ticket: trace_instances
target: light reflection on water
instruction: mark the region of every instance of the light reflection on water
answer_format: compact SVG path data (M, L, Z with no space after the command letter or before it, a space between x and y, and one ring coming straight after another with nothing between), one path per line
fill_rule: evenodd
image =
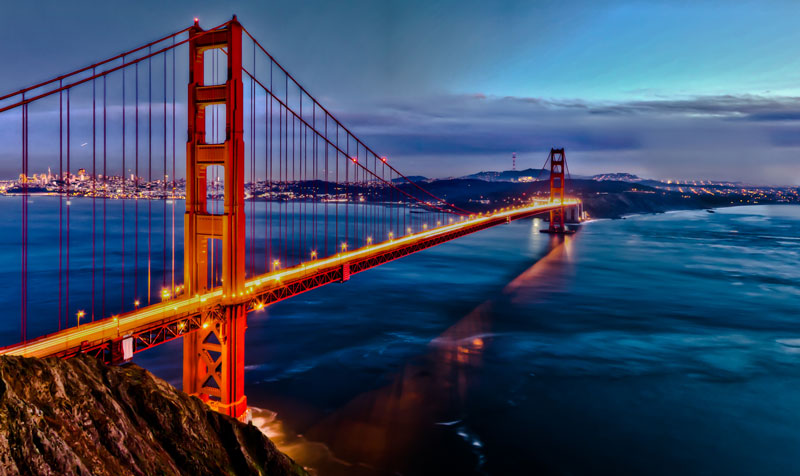
M800 207L778 206L674 213L591 223L567 241L540 234L531 220L494 228L357 275L348 284L328 286L249 316L247 339L247 392L250 404L273 411L263 422L290 455L324 475L450 474L798 474L800 382L798 312L800 285ZM137 361L175 383L180 381L179 341L139 355Z

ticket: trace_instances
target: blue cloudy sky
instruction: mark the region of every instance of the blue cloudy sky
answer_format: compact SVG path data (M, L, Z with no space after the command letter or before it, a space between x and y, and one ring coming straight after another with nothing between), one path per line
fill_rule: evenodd
M336 1L302 0L90 2L43 1L4 2L0 25L0 92L10 91L135 46L187 25L196 15L207 28L225 21L233 12L300 81L374 149L391 157L404 171L432 176L460 175L480 170L509 168L511 152L517 151L521 167L539 167L550 146L566 146L573 174L624 171L655 178L707 178L800 186L800 1L469 1Z

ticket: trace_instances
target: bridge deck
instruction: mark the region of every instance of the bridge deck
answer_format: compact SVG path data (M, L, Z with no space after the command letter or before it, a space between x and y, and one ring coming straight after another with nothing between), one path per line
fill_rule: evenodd
M133 351L137 352L183 336L209 324L203 319L204 312L223 304L246 304L250 310L259 310L270 304L330 283L345 281L350 275L459 237L510 221L547 212L562 205L555 203L541 203L505 210L489 215L477 217L347 252L343 252L331 257L307 262L295 267L272 272L247 280L246 291L237 296L224 296L220 288L192 297L179 297L120 315L73 327L26 342L0 349L0 354L19 355L33 357L60 356L65 357L79 353L96 353L106 360L111 360L113 342L129 336L133 339ZM575 206L579 200L564 200L564 206Z

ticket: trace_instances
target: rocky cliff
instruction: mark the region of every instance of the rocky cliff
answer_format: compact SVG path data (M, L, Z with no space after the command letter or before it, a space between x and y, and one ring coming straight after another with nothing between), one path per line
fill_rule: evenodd
M305 475L304 470L279 451L258 429L212 411L198 399L183 393L136 365L107 366L92 358L80 357L67 360L0 357L0 474L45 475L274 475Z

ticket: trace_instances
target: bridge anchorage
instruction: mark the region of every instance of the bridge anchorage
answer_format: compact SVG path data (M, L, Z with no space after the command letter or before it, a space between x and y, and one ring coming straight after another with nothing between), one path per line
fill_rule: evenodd
M247 418L247 400L244 391L245 334L248 314L324 285L346 282L355 274L469 234L516 220L550 213L549 233L570 233L565 224L581 219L582 202L566 196L565 178L568 173L563 149L550 150L550 198L482 213L466 211L411 180L351 132L288 73L235 18L205 31L198 23L156 41L76 71L0 97L0 126L15 124L4 136L19 131L22 156L19 185L21 204L20 343L0 348L0 354L40 357L90 354L108 363L124 363L140 351L183 338L183 389L207 402L213 409L236 418ZM37 263L37 276L58 281L57 299L37 304L36 315L58 322L37 322L38 337L28 338L28 245L58 247L58 261ZM58 220L51 228L39 220L31 233L58 231L59 240L28 235L28 209L53 205ZM175 206L182 197L178 185L181 172L186 180L183 232L183 283L174 268L180 268L180 246L175 246ZM185 172L176 167L175 131L184 126L174 107L185 99L187 106ZM70 244L70 213L74 223L90 223L90 248ZM91 263L91 273L73 274L70 282L70 262ZM88 136L91 144L82 155L69 141ZM189 56L188 74L175 66L178 51ZM168 245L168 206L172 207L172 247ZM175 83L179 75L187 78L186 98ZM37 123L54 118L56 123L36 132ZM28 148L28 129L33 128L36 139ZM161 208L161 220L153 220L152 208ZM122 257L118 262L106 259L107 253ZM46 197L27 202L32 192ZM214 178L221 170L223 186Z

